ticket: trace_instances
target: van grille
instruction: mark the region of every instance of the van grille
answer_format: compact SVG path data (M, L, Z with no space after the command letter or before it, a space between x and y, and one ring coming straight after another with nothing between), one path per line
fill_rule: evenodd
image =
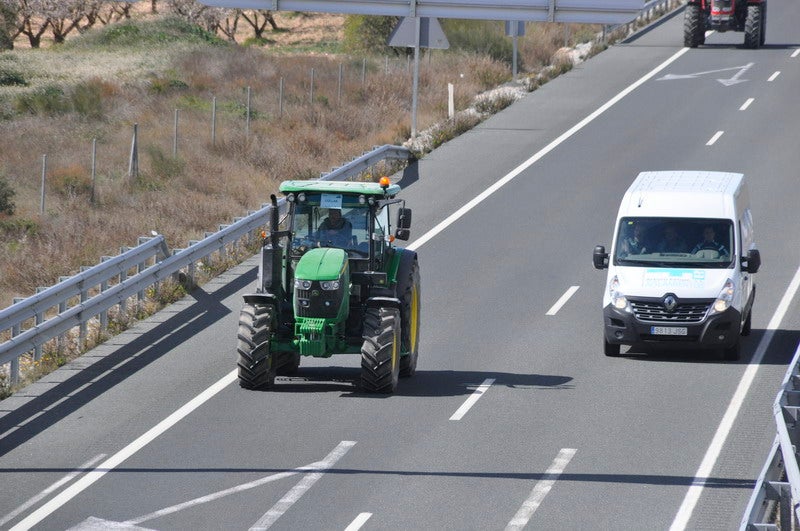
M634 301L630 301L634 314L637 319L644 321L672 323L680 322L689 323L694 323L702 321L706 315L713 301L704 301L680 302L673 311L667 311L662 301Z

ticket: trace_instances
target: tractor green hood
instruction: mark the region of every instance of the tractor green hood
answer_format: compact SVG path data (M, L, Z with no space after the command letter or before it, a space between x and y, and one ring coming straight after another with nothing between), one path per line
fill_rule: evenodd
M336 280L340 278L347 265L347 254L343 249L331 248L319 248L308 251L301 259L298 264L295 274L295 279L310 280Z

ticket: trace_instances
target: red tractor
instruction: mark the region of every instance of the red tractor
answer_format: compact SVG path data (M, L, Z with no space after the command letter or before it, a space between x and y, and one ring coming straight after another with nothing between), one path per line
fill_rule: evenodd
M720 32L731 31L741 31L745 32L744 45L748 48L757 48L765 43L767 0L691 0L686 4L684 23L684 45L693 48L705 43L705 30L715 30Z

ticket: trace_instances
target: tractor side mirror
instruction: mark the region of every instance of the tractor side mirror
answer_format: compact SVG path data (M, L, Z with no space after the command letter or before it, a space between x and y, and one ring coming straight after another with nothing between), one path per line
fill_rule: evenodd
M399 208L398 213L395 235L396 239L405 241L409 239L410 235L410 230L412 218L412 211L408 208Z
M606 253L605 246L599 245L594 248L593 255L593 264L596 269L604 269L608 267L608 253Z
M757 249L752 249L748 251L747 257L743 261L742 270L751 273L756 273L760 268L761 262L760 253Z

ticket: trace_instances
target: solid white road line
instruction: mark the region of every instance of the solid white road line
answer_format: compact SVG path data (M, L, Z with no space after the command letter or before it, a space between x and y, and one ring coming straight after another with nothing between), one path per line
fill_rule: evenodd
M723 131L717 131L706 144L707 146L711 146L715 144L716 142L724 133Z
M658 66L623 90L600 107L507 174L493 184L408 246L408 250L416 250L445 229L454 223L472 209L564 142L577 133L610 108L672 63L691 49L689 48L682 48Z
M237 379L237 370L233 370L131 443L84 476L18 524L11 531L16 531L31 528L75 497L123 462L166 431L214 396L231 383Z
M544 476L534 487L529 496L506 527L506 531L521 530L527 525L531 518L553 486L555 482L564 470L576 453L577 449L563 448L558 454Z
M795 296L800 286L800 267L799 267L770 321L753 357L746 369L733 396L711 443L696 473L693 482L686 495L670 528L671 531L684 530L689 521L707 480L710 475L742 405L746 395L754 379L769 345L776 331L788 310L790 303Z
M550 316L555 315L572 296L579 288L579 286L571 286L554 305L550 308L546 314Z
M779 76L781 72L779 71L777 71L771 75L768 79L768 82L772 82L773 81Z
M357 443L354 441L343 441L322 461L318 472L311 473L306 475L280 500L251 527L249 531L263 531L269 528L296 502L332 467Z
M344 531L358 531L367 521L372 515L372 513L368 513L360 513L356 518Z
M86 469L94 465L95 463L104 458L107 454L99 454L82 465L69 474L47 488L18 507L0 519L0 527L12 520L62 486L69 482Z
M457 421L461 419L488 389L494 383L495 379L488 378L475 390L455 413L448 419Z
M753 103L754 99L755 98L748 98L745 103L741 106L739 110L742 111L744 111Z

